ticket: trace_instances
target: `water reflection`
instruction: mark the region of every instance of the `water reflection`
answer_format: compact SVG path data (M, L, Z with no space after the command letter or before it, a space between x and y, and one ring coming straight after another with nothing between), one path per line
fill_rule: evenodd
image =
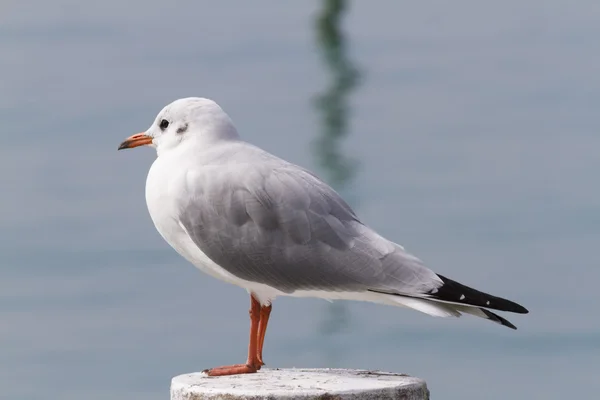
M328 88L315 99L314 106L321 118L321 134L312 144L312 149L326 180L351 203L354 196L349 187L356 173L358 162L342 153L341 144L348 134L348 118L350 114L348 97L358 84L360 75L347 54L347 41L340 27L342 19L349 6L345 0L325 0L322 4L322 9L316 20L315 27L317 40L324 67L331 79ZM342 350L333 339L349 325L350 315L346 303L336 302L328 305L318 327L318 332L325 344L324 348L323 363L330 366L339 366Z

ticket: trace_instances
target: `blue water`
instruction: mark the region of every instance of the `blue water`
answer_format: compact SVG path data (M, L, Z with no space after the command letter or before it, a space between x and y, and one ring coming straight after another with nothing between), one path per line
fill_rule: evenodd
M275 302L264 355L269 366L375 368L408 373L426 379L435 399L589 398L600 390L599 252L600 230L599 150L600 68L600 9L593 0L574 3L536 0L530 2L460 3L352 2L343 20L348 57L361 72L360 83L349 96L348 134L340 142L340 151L359 161L357 173L344 189L362 219L387 237L406 246L437 271L477 288L515 300L530 308L530 315L506 316L520 328L516 332L467 316L458 320L437 319L408 310L362 303L330 304L321 300L280 298ZM161 107L175 98L194 95L215 98L232 117L244 138L278 155L328 176L310 147L323 131L313 99L331 84L316 38L315 20L323 5L318 2L254 2L252 8L236 2L87 1L7 2L0 13L0 115L2 123L0 153L0 393L1 399L167 399L171 376L244 359L247 341L247 293L199 273L165 244L152 226L144 201L145 175L155 155L151 149L116 153L116 148L124 137L147 128Z

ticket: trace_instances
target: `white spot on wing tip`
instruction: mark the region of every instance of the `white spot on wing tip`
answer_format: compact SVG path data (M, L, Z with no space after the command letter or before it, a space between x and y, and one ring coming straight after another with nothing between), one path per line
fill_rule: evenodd
M460 300L464 300L466 298L464 294L461 294L460 299Z
M490 301L486 301L486 305L490 305Z

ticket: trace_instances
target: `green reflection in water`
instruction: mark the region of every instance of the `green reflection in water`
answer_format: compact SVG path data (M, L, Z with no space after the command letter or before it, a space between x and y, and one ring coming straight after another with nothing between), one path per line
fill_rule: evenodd
M316 97L314 105L321 118L321 134L312 144L312 150L324 174L324 178L346 199L352 198L348 188L356 173L358 164L356 160L345 155L341 149L342 142L348 136L348 117L350 113L347 96L358 86L360 74L347 55L347 41L340 27L341 21L348 6L345 0L324 0L315 25L318 47L330 80L327 89ZM339 366L343 351L334 340L336 334L342 332L349 324L350 315L344 302L333 302L325 310L325 315L318 328L324 344L324 362L331 367Z

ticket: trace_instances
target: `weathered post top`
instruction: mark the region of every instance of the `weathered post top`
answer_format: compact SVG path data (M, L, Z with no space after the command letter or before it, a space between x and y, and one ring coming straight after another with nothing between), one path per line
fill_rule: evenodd
M256 400L260 399L285 400L307 400L311 399L332 400L429 400L429 393L425 381L402 374L377 371L337 369L263 369L257 373L253 374L213 377L209 377L202 373L185 374L173 378L171 385L171 400Z

